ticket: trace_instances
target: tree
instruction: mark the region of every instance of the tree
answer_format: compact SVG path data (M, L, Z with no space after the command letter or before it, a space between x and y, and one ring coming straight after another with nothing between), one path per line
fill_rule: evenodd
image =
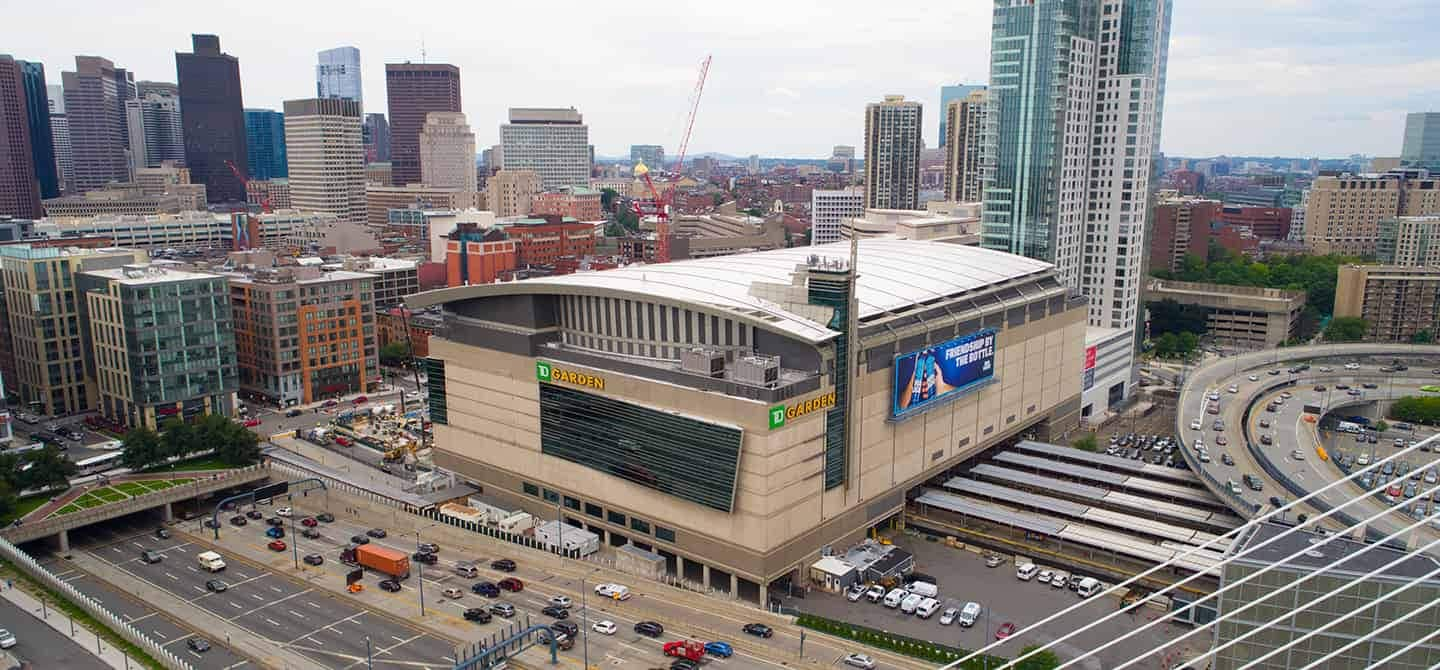
M379 354L380 361L382 365L393 366L402 366L408 362L411 356L411 348L408 342L401 340L395 340L381 347Z
M1094 433L1086 433L1073 441L1070 445L1074 448L1089 452L1094 452L1098 451L1098 442Z
M255 464L259 461L261 455L258 436L253 432L237 424L226 420L226 426L223 431L223 435L215 444L215 453L217 458L228 465L235 467L242 467Z
M1013 665L1016 670L1053 670L1059 667L1061 662L1057 654L1046 648ZM1021 656L1034 652L1039 648L1033 644L1022 649Z
M186 422L179 418L172 418L161 426L162 460L174 457L182 458L209 449L213 446L199 430L196 425Z
M1434 337L1430 330L1422 330L1416 332L1411 338L1411 343L1422 344L1434 343Z
M618 196L618 192L612 188L606 187L601 190L601 197L602 209L607 212L613 211L614 205Z
M77 470L75 464L64 456L58 448L52 445L37 451L26 453L28 469L23 467L14 484L14 489L23 490L55 487L68 488L69 479Z
M1150 328L1152 337L1167 333L1191 332L1198 335L1206 332L1207 318L1207 309L1197 305L1184 305L1173 299L1147 302L1146 306L1150 316Z
M615 214L615 219L623 228L631 233L635 233L639 231L639 219L637 214L629 209L621 208Z
M142 426L130 430L124 437L122 441L123 452L120 460L123 465L133 470L141 470L153 464L163 460L161 439L158 433L147 427Z
M1440 397L1428 397L1408 396L1396 400L1390 411L1390 416L1395 419L1415 423L1433 425L1440 422Z
M1380 420L1375 425L1375 430L1378 432L1384 432L1389 430L1389 425L1386 421Z
M1368 331L1368 320L1358 317L1337 317L1332 319L1324 332L1324 340L1331 342L1354 342L1361 341Z

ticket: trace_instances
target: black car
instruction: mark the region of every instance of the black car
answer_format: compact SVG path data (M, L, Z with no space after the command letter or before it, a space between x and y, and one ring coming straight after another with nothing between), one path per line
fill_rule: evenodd
M205 586L208 591L217 593L226 591L228 589L228 585L223 581L215 579L205 581Z
M314 517L319 521L327 523L335 522L335 518L333 514L327 512L323 512Z
M572 639L578 638L579 628L575 623L561 620L554 622L549 626L551 630L564 634Z
M491 569L504 572L514 572L517 566L514 560L510 559L497 559L499 560L492 561L490 565Z
M412 560L429 565L437 564L438 558L435 554L426 552L415 552L412 556Z
M318 539L320 535L319 531L314 528L308 527L303 529L301 533L304 538L311 539Z
M170 539L171 535L170 531L164 527L156 528L155 537L158 539Z
M314 566L319 566L324 563L324 559L322 555L317 553L306 554L303 560L306 564Z
M491 582L478 582L471 586L472 593L486 597L495 598L500 596L500 590L498 586Z
M430 543L420 543L417 547L417 551L432 554L438 554L439 550L438 544Z
M1378 384L1374 383L1367 382L1362 384L1362 388L1371 390L1378 389Z
M230 518L229 521L232 525L239 527L240 526L244 526L248 523L245 517L240 515L237 515Z
M678 658L670 664L670 670L698 670L698 664L686 658Z
M635 624L633 628L634 632L654 638L658 637L663 634L664 630L663 626L657 622L649 621L642 621Z
M1274 506L1278 508L1284 506L1284 500L1278 496L1271 496L1268 501Z
M553 605L545 606L541 611L541 613L557 619L564 619L569 617L569 612L567 608L565 608Z
M401 586L399 582L393 579L386 579L379 582L380 589L390 592L397 592L401 590Z
M369 543L369 538L359 535L355 535L350 538L350 543L357 545L363 545Z
M743 625L742 630L744 633L764 638L769 638L773 636L773 629L767 625L758 623L751 623Z
M297 417L303 414L303 410L299 408L293 408L288 410L284 415L288 418L292 418Z
M258 520L263 518L263 514L259 511L254 509L252 509L245 512L245 516L251 519Z
M465 610L463 615L466 620L481 623L489 623L493 618L491 613L485 608L476 607Z
M373 528L366 531L366 535L370 537L378 539L387 537L387 534L385 530L378 528Z
M203 653L207 651L212 647L206 639L197 637L192 637L187 640L187 645L189 649L198 653Z
M277 516L275 517L271 517L266 520L267 525L274 527L278 527L282 526L286 523L283 518Z

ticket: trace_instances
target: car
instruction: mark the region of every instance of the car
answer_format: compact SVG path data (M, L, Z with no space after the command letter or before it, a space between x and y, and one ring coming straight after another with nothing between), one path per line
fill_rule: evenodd
M669 666L670 670L698 670L698 663L687 658L677 658Z
M387 537L387 534L385 530L378 528L373 528L366 531L366 535L369 537L379 539Z
M1267 429L1271 427L1271 420L1263 418L1258 421L1258 427Z
M280 517L285 517L287 518L293 515L293 509L289 506L278 508L275 512L275 514Z
M1016 632L1016 625L1012 622L1007 621L1001 624L997 629L995 635L996 640L1002 640L1007 638Z
M248 418L243 421L242 425L247 428L251 428L259 426L262 422L257 418Z
M426 552L416 552L411 556L412 560L419 563L423 563L427 565L435 565L438 561L438 557L434 554Z
M1290 455L1292 459L1297 460L1304 460L1305 457L1303 452L1298 449L1292 451Z
M250 509L245 512L245 517L246 517L252 520L260 520L264 518L264 514L255 509Z
M1333 385L1333 389L1340 390L1348 390L1351 388L1348 384L1342 383L1337 383Z
M1211 401L1218 401L1220 398L1220 393L1217 391L1211 391L1206 397Z
M866 585L862 583L857 583L846 589L845 594L847 601L852 602L856 602L863 597L866 589Z
M486 581L482 581L472 585L471 589L472 593L483 596L493 598L499 597L500 593L499 587L494 583Z
M354 535L350 537L350 543L354 545L361 545L368 544L370 540L366 537L362 535Z
M1370 382L1366 382L1361 384L1363 389L1371 390L1378 389L1378 384Z
M1355 370L1361 367L1358 363L1350 362L1351 363L1346 363L1343 367L1348 370Z
M363 395L358 396L350 401L355 405L359 405L368 402L368 397Z
M732 656L734 652L733 648L729 643L721 641L709 641L704 646L705 652L710 655L716 656L722 658L728 658Z
M1292 398L1293 394L1289 391L1283 391L1280 395L1281 400L1288 400Z
M1228 438L1224 435L1220 435L1215 437L1215 444L1219 446L1224 446L1228 445Z
M1347 391L1347 395L1351 396L1355 396L1357 397L1363 395L1363 391L1356 389L1351 389Z
M1036 578L1036 582L1044 584L1048 584L1055 574L1052 570L1046 569L1040 571Z
M187 647L191 650L198 653L203 653L209 650L211 647L210 643L205 638L197 637L192 637L187 640Z
M865 598L872 603L879 603L886 593L886 589L882 586L877 584L869 587L865 593Z
M207 591L217 593L226 591L228 587L227 583L221 580L215 579L205 581L205 587Z
M506 618L510 618L514 617L516 610L512 604L503 602L491 604L489 611L494 615Z
M1000 566L1004 563L1003 557L997 554L988 554L985 559L985 564L987 568L992 568Z
M324 559L322 555L317 553L312 553L304 556L303 561L307 564L313 566L319 566L324 563Z
M1208 463L1212 460L1207 451L1201 450L1197 452L1197 460L1203 463Z
M458 599L463 597L464 591L457 587L447 587L442 592L443 596L450 599Z
M322 404L323 407L328 408L334 407L339 404L337 400L332 398L325 400Z
M271 527L266 529L265 534L268 537L272 539L279 539L284 537L285 533L283 528L277 527Z
M166 528L160 527L155 530L154 534L157 539L170 539L171 535L170 531Z
M1055 588L1065 588L1069 581L1069 577L1068 573L1058 572L1051 578L1050 585Z
M640 634L653 638L659 637L665 631L662 625L653 621L640 621L635 624L633 628L634 632Z
M478 623L489 623L493 618L491 613L486 608L478 607L473 607L465 610L463 614L464 619L470 621L474 621Z
M1313 388L1314 391L1319 392L1325 392L1328 388L1324 385L1315 385Z
M155 551L149 550L143 550L141 553L141 561L148 564L155 564L163 561L163 555Z
M1236 394L1239 390L1238 386L1232 384L1227 388L1227 392L1232 394Z
M1275 370L1271 370L1267 373L1271 376L1277 376L1281 374L1281 370L1277 369L1273 369Z
M1212 404L1205 410L1209 414L1214 415L1218 415L1220 411L1218 405Z
M300 520L300 525L307 527L313 527L317 526L319 522L315 518L311 517L305 517Z
M333 514L326 512L322 512L315 517L318 521L326 523L331 523L335 521L335 518Z
M437 555L440 550L438 545L433 543L424 542L417 544L417 550L423 552Z
M774 633L773 629L768 625L761 623L748 623L742 626L742 632L758 637L770 639Z
M853 653L845 656L843 662L847 665L865 670L873 670L876 665L874 660L869 656L865 654L857 654Z
M265 520L267 525L274 527L279 527L284 525L285 521L278 517L270 517Z
M336 444L346 447L353 446L354 443L349 437L341 435L343 436L336 436L334 440Z
M572 601L568 596L562 595L554 595L549 600L549 604L552 605L563 608L568 608L572 606Z
M1376 444L1377 442L1377 437L1374 435L1371 435L1367 436L1367 442L1370 444Z
M12 633L6 629L0 628L0 649L6 649L11 648L17 645L18 641Z
M299 408L291 408L285 412L285 418L294 418L303 415L303 410Z
M490 565L491 569L504 572L514 572L516 569L516 563L511 559L497 559L499 560L492 561Z
M1252 382L1260 381L1259 380L1259 376L1254 374L1252 374L1248 376L1248 380Z
M955 621L959 614L958 608L951 607L944 610L941 614L939 621L940 625L952 625Z
M614 635L617 631L617 626L613 621L607 620L601 620L592 624L592 631L604 635Z
M389 592L399 592L401 589L401 585L396 579L386 579L379 582L379 585L382 590Z
M523 590L524 586L523 582L519 579L511 577L500 580L496 585L501 589L513 592L519 592Z
M283 540L277 539L273 539L266 545L270 550L278 552L283 551L289 547Z

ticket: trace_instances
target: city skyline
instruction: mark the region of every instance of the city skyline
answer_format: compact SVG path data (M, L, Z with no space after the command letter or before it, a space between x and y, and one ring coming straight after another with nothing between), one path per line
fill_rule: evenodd
M873 22L863 35L825 27L826 18L805 7L747 7L742 3L689 10L674 32L634 41L596 41L594 37L659 17L627 9L554 25L557 40L585 41L587 48L537 51L521 47L524 35L499 33L482 49L466 33L467 20L435 22L421 15L390 17L382 31L365 23L366 11L306 20L317 8L301 7L280 21L256 7L235 6L232 19L220 26L201 8L166 2L140 7L120 20L135 30L83 24L69 26L62 41L41 31L7 31L4 41L14 57L45 63L52 84L78 53L102 55L136 73L136 79L174 81L173 52L188 51L190 33L218 32L228 52L240 58L246 106L278 109L284 100L312 96L316 51L351 43L363 53L366 112L385 111L384 64L406 61L424 61L453 63L462 70L467 114L480 147L495 144L508 107L574 106L585 111L598 155L625 156L631 143L677 144L699 62L709 52L715 59L697 121L691 153L824 158L833 144L859 144L865 102L900 93L930 109L923 133L927 146L937 147L941 85L986 82L991 3L972 3ZM1403 0L1358 23L1332 4L1291 0L1260 3L1222 0L1180 4L1175 13L1165 127L1160 149L1168 155L1398 155L1406 112L1440 110L1440 75L1422 48L1429 26L1421 1ZM17 6L11 26L59 25L65 18L57 7ZM869 44L885 44L887 56L875 59ZM1243 8L1247 22L1237 26L1232 17ZM606 60L618 65L598 71L592 65ZM129 39L139 29L151 39Z

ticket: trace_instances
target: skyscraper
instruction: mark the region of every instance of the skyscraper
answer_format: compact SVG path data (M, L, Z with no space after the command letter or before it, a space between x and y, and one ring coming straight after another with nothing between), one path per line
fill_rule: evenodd
M50 124L55 152L56 173L58 178L58 186L62 194L68 192L73 186L74 178L72 149L68 118L65 112L64 91L62 85L47 85L50 116Z
M268 180L288 177L288 162L285 133L284 114L269 109L245 109L245 114L248 169L248 180Z
M947 142L950 135L948 131L949 121L945 113L952 101L965 99L972 93L978 90L983 90L987 87L983 85L968 85L959 84L955 85L942 86L941 90L939 130L938 146L944 148L948 146Z
M1140 0L1102 3L1097 0L1038 0L1026 3L995 0L992 38L982 245L1055 263L1064 282L1088 296L1090 325L1134 331L1137 324L1153 156L1158 152L1172 0Z
M390 136L390 157L393 184L399 186L420 181L419 135L429 112L461 112L460 74L457 66L446 64L386 64L387 101Z
M390 158L390 146L391 142L390 129L384 113L370 113L365 115L362 135L366 150L366 162L388 162Z
M285 142L289 167L289 186L294 207L302 210L333 213L343 221L364 223L366 218L366 198L364 150L361 141L361 110L359 102L345 99L304 99L285 101L284 106Z
M358 48L348 46L330 49L318 52L318 61L316 69L317 98L341 98L363 103L362 94L360 66L360 52Z
M244 176L248 168L245 127L238 59L221 51L218 35L192 34L192 53L176 53L176 63L185 148L186 165L190 168L193 182L205 184L210 202L245 202L246 194L242 183L231 170L230 164Z
M945 156L944 191L945 200L959 202L978 202L982 200L984 131L988 93L984 87L975 87L966 97L950 101L943 110L941 143Z
M155 82L140 82L137 86L137 97L125 102L127 113L127 127L131 157L135 168L158 167L167 160L179 165L183 165L185 160L185 150L179 99L174 86Z
M922 105L916 101L906 101L902 95L887 95L882 102L867 104L865 119L865 208L870 209L917 209L919 200Z
M453 188L472 193L476 191L477 175L475 138L463 113L445 112L433 112L428 115L419 139L419 144L423 183L433 187Z
M553 190L565 186L588 187L590 175L590 155L588 131L581 114L573 108L509 108L509 123L500 126L502 170L532 170L541 176L542 190Z
M21 63L6 55L0 55L0 215L30 218L38 218L42 212L33 159L31 153L27 98Z
M76 71L62 73L66 116L68 120L72 162L72 175L67 178L67 192L79 193L100 188L113 181L129 181L124 103L117 85L117 70L109 59L91 56L76 56Z
M1440 112L1407 113L1401 155L1402 165L1408 166L1423 167L1433 171L1440 170Z
M59 178L50 117L49 94L42 62L16 61L20 66L22 80L26 95L26 108L29 127L31 156L42 199L60 196Z
M665 169L665 153L662 145L631 145L630 150L630 159L631 163L642 162L649 168L653 170L661 170Z

